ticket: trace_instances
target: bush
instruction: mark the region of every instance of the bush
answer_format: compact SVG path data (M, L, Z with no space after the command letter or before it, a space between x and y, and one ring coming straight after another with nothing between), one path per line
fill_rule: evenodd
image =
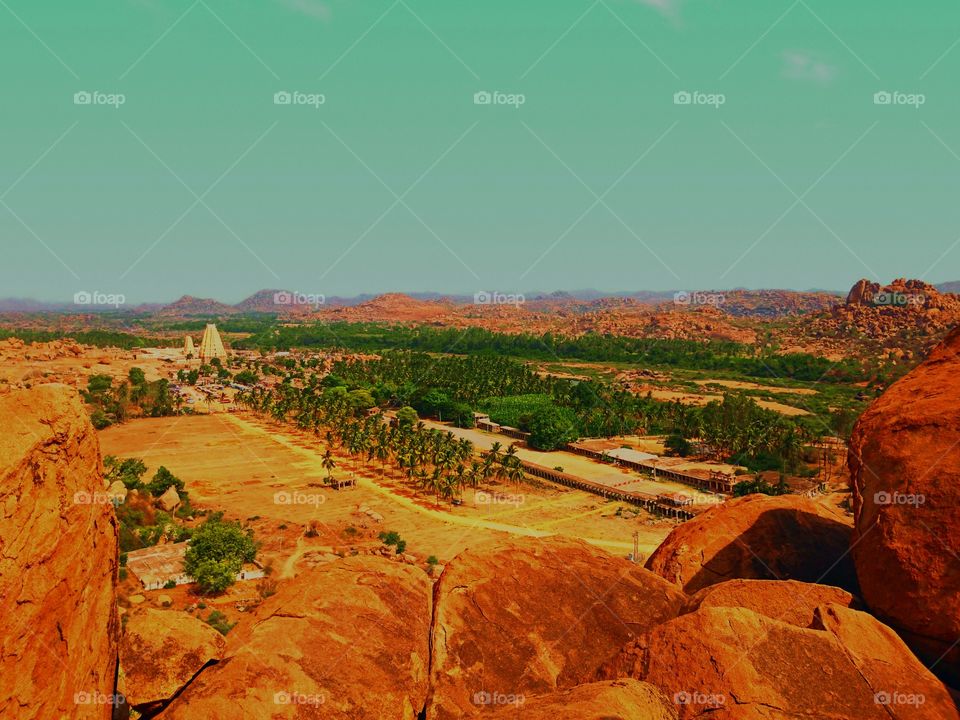
M579 434L576 415L569 408L553 407L546 407L534 412L527 424L527 429L530 433L529 442L530 446L539 450L550 451L560 449L569 442L576 440Z
M227 618L224 614L217 610L213 610L205 621L223 635L227 635L234 625L228 622Z
M176 587L177 585L176 581L171 579L166 582L163 587L165 589L172 589Z
M150 482L144 488L154 496L159 497L172 486L176 488L178 495L185 496L185 486L182 480L173 475L166 467L160 466Z

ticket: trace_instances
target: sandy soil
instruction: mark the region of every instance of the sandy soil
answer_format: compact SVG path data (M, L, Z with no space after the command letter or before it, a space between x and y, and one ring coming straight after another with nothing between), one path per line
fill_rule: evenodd
M818 394L816 390L805 388L790 388L770 386L749 382L741 381L712 379L705 380L694 380L695 383L702 386L713 385L734 389L748 389L763 390L772 392L802 395L813 395Z
M357 475L358 486L337 491L322 484L327 472L320 465L324 444L313 436L246 415L218 414L138 420L100 432L103 454L143 458L151 474L162 464L184 480L194 506L224 511L227 517L250 521L263 545L262 557L286 574L303 560L317 561L337 547L374 543L381 529L397 530L408 543L407 552L422 559L434 554L443 563L464 549L511 535L534 538L555 534L579 537L621 556L631 551L634 530L640 533L640 553L650 554L673 527L673 521L654 519L644 513L631 520L615 516L619 503L609 503L593 495L556 486L537 489L507 485L485 488L487 499L468 490L460 508L414 493L388 471L381 479L379 467L356 466L340 454L335 476ZM383 517L380 523L356 510L362 504ZM319 536L297 540L312 522ZM301 558L287 563L294 552Z

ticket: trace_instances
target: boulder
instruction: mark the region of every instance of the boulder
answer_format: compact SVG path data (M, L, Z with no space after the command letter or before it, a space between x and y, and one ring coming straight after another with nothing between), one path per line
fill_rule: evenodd
M104 493L98 438L75 391L61 385L42 385L28 390L11 392L0 397L0 506L0 613L5 627L0 635L0 717L27 720L56 717L109 718L114 691L119 625L115 602L118 563L117 526L112 506Z
M706 607L667 622L627 646L597 674L603 679L630 677L653 684L674 700L680 719L708 717L712 720L769 720L775 718L829 718L833 720L905 719L956 720L960 717L946 688L923 666L891 629L865 613L832 604L819 607L814 628L802 628L741 608Z
M852 529L843 515L812 499L795 495L772 496L752 495L728 501L676 527L646 562L646 567L691 593L714 584L734 579L794 580L832 585L857 593L856 578L849 555L849 539Z
M625 643L659 623L676 616L688 598L665 580L634 564L579 541L556 537L543 540L528 538L512 539L489 547L465 551L447 564L436 586L432 650L432 693L426 717L433 719L456 718L474 714L483 709L474 702L477 693L531 697L574 686L589 676Z
M242 716L251 720L272 720L282 718L347 720L361 717L414 720L427 702L432 584L420 569L365 555L342 559L301 573L281 586L279 592L262 603L230 633L225 658L201 672L164 710L163 720L234 720L242 707Z
M813 623L817 607L829 603L845 607L859 608L860 604L852 594L840 588L796 581L744 580L732 580L705 588L692 596L685 609L688 613L706 607L742 607L778 620L802 627L810 627Z
M174 511L179 505L181 500L174 486L170 486L156 501L159 506L165 511L169 513Z
M521 717L525 720L676 720L677 714L673 702L660 691L651 685L631 679L589 683L540 697L530 698L522 696L515 698L484 695L477 699L492 701L489 717L509 719ZM496 699L504 702L493 704Z
M856 425L850 442L849 461L855 518L855 533L852 553L862 590L862 597L871 611L898 631L924 660L937 663L936 669L960 687L960 647L955 646L960 633L960 407L960 329L955 330L921 365L894 384L868 408Z
M126 696L129 704L141 711L155 709L161 703L171 698L207 664L222 657L226 647L226 639L208 624L186 612L148 608L144 610L130 613L125 625L120 645L120 660L126 683Z

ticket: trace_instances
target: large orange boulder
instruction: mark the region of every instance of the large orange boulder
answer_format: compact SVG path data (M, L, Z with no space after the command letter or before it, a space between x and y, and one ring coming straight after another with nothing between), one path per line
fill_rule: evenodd
M659 690L651 685L628 678L620 680L595 682L534 698L519 697L495 706L489 717L494 718L512 719L520 717L524 720L676 720L677 712L672 701Z
M829 718L833 720L918 720L956 720L960 717L946 688L919 662L897 635L870 615L836 605L819 607L813 628L803 628L741 608L705 607L659 626L627 646L599 672L602 679L630 677L653 684L674 700L680 719L701 718L716 720L771 720L775 718Z
M350 557L300 574L286 583L231 632L225 658L201 672L160 716L172 720L232 720L239 717L251 720L275 720L281 718L347 720L364 717L401 720L414 720L427 702L432 585L423 570L379 557Z
M447 565L435 588L435 612L432 639L432 695L426 717L444 719L472 715L483 709L485 697L529 697L571 687L585 677L591 677L602 662L632 638L677 615L687 598L677 588L641 567L579 541L561 538L536 539L524 538L461 553Z
M789 495L777 496L751 495L728 501L675 528L647 561L646 567L691 593L719 582L735 579L788 579L838 586L856 592L855 574L849 556L850 524L841 513L803 496Z
M0 717L26 720L54 718L110 718L117 666L118 624L115 601L118 560L116 519L103 485L98 438L75 391L61 385L44 385L0 396L0 540L0 618L4 619L0 640Z
M862 415L853 432L849 454L856 532L852 552L864 600L873 613L898 630L914 649L954 683L960 684L960 649L955 645L960 633L960 328L933 351L927 360L891 387Z
M818 607L828 603L848 607L859 607L859 603L852 594L840 588L824 585L794 581L758 580L732 580L705 588L692 596L686 607L688 613L704 607L740 607L801 627L811 627Z
M208 624L186 612L147 608L129 614L124 625L120 648L120 660L125 679L125 695L129 704L139 710L150 709L171 698L197 674L205 665L222 657L226 647L226 639Z

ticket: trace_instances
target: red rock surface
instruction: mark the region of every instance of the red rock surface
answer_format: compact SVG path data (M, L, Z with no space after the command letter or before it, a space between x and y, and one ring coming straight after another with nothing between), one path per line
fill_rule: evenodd
M239 717L251 720L273 720L281 718L344 720L364 717L403 720L414 720L425 704L427 695L431 606L430 583L423 570L375 557L365 556L344 559L306 572L289 581L230 633L225 659L203 671L159 716L167 720L233 720Z
M0 717L26 720L56 718L110 718L111 706L107 701L114 692L118 628L114 595L117 572L117 528L112 506L107 502L103 484L98 439L76 394L62 385L45 385L0 396L0 509L0 612L4 625L0 641Z
M865 412L854 429L849 456L856 522L853 554L864 600L871 611L902 632L917 652L932 662L940 658L960 636L960 434L960 330L955 330L923 363L889 389ZM960 651L955 646L936 666L956 684L960 684Z
M905 719L954 720L960 717L947 690L912 654L893 632L868 614L829 604L818 609L816 628L806 629L740 608L703 608L654 628L650 633L628 645L598 673L604 679L631 677L653 684L674 700L681 719L706 718L713 720L768 720L783 718L828 718L832 720Z
M707 607L739 607L759 613L771 618L802 627L810 627L814 621L816 607L829 603L845 607L858 607L859 603L850 593L840 588L796 581L756 580L732 580L705 588L692 596L686 608L688 612Z
M673 701L653 686L631 679L590 683L536 698L523 698L519 704L497 706L488 717L505 719L521 717L525 720L674 720L677 716Z
M491 548L466 551L448 563L435 589L435 613L433 631L433 692L426 716L431 719L457 718L475 713L483 706L475 703L476 693L534 696L574 685L582 678L591 676L598 666L627 641L676 614L687 598L667 582L640 567L578 541L556 537L542 542L529 538L504 542Z
M208 624L184 611L146 608L129 614L125 623L120 645L120 660L125 679L125 694L130 706L139 706L168 700L211 660L220 660L226 648L226 639Z
M834 585L856 592L855 574L848 556L850 528L845 517L808 498L794 495L774 496L753 495L730 500L675 528L648 560L646 567L691 593L717 583L735 579L789 579Z

